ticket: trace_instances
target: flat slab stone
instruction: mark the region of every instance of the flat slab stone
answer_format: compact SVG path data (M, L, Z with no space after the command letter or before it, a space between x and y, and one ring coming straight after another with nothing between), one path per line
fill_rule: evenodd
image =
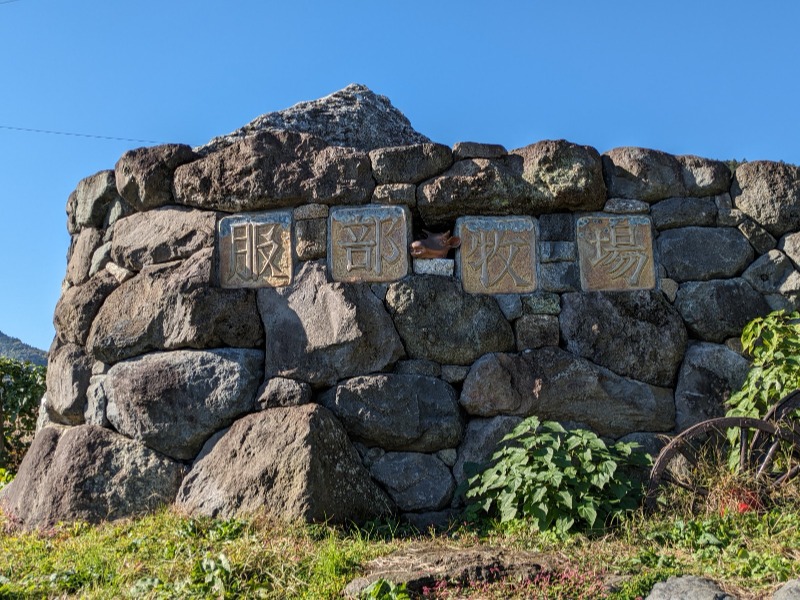
M333 280L347 282L388 282L397 280L407 275L409 266L408 249L411 219L407 208L400 206L366 206L331 209L328 223L328 268Z
M529 217L461 217L456 222L456 235L462 239L461 249L457 256L457 268L465 292L486 294L517 294L533 292L537 287L536 270L536 237L534 220Z
M649 218L640 216L601 217L596 216L588 216L577 219L577 239L581 284L583 291L622 291L640 289L653 289L656 283L653 253L651 222Z
M219 221L217 243L220 283L223 288L245 288L278 287L289 285L292 281L293 263L291 232L292 218L292 211L269 211L257 213L242 214L225 217Z
M436 258L434 259L413 259L413 270L415 274L422 275L431 275L451 277L454 275L454 268L455 264L453 259Z

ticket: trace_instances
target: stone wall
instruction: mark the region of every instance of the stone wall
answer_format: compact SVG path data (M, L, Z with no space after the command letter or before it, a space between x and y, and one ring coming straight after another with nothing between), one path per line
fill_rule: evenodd
M387 100L361 86L351 86L331 96L263 117L199 149L169 144L125 153L113 169L82 179L66 205L71 245L63 291L54 316L56 328L38 434L16 480L0 494L0 506L24 527L45 527L59 520L118 518L172 503L192 514L230 516L262 511L286 518L360 520L395 511L418 523L436 520L460 503L455 493L467 463L484 460L501 437L528 414L591 428L607 438L636 440L655 449L657 434L672 433L723 411L723 400L742 382L748 367L735 341L745 323L776 308L796 308L800 291L800 169L766 161L741 164L733 171L719 161L636 148L618 148L605 153L561 140L539 142L511 152L498 145L459 142L452 148L428 141ZM408 245L425 231L456 233L462 244L444 259L413 258Z

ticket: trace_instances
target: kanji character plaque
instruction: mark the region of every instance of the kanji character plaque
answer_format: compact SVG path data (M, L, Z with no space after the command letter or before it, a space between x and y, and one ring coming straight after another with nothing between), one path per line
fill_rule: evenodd
M653 256L651 221L647 216L618 216L610 217L586 216L578 218L576 227L578 254L582 289L586 291L620 291L655 288L655 270Z
M337 208L330 210L328 228L328 264L332 280L346 282L389 282L397 280L407 275L409 266L408 253L410 218L407 208L399 206L362 206Z
M475 217L460 217L456 222L456 235L461 238L461 246L457 258L457 267L464 290L471 293L490 294L518 294L533 292L537 287L536 268L536 235L534 219L527 217Z
M289 285L292 281L293 261L291 230L292 213L288 211L272 211L255 213L243 213L222 218L219 222L217 244L219 260L220 285L224 288L245 288L278 287Z

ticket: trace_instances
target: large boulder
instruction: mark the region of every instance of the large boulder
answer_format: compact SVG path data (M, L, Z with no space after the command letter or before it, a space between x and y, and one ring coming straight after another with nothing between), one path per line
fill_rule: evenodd
M650 211L653 226L660 231L682 227L693 226L701 226L706 227L713 226L717 223L718 209L714 198L707 197L699 198L694 197L686 198L677 197L664 200L652 205Z
M678 289L675 304L690 332L699 339L712 342L722 342L727 338L740 336L744 326L754 318L765 315L771 311L763 296L753 289L749 283L740 277L735 279L684 283Z
M185 472L185 467L138 443L107 429L91 425L84 425L72 428L45 427L36 436L14 480L0 492L0 506L11 523L16 523L25 529L47 529L59 522L84 521L94 523L144 514L172 502Z
M213 248L205 248L185 260L145 267L137 276L125 282L107 298L94 321L87 342L87 350L96 358L107 363L113 363L154 350L163 350L183 348L249 347L258 348L263 344L263 331L256 305L255 291L242 289L222 289L213 285Z
M66 343L74 343L82 345L86 343L92 325L106 299L119 285L118 279L106 271L101 271L82 285L71 287L63 293L55 308L53 320L58 339Z
M189 146L181 144L166 144L158 146L137 148L126 152L118 161L115 167L116 185L120 195L136 210L144 211L174 203L172 188L174 172L177 167L198 158Z
M334 385L339 379L382 370L402 357L404 353L403 345L382 303L372 292L368 284L345 284L329 281L323 262L306 262L299 269L292 285L280 288L264 288L258 291L258 304L266 334L266 377L286 377L303 381L318 387Z
M439 174L453 164L453 154L449 147L440 144L426 143L421 144L380 148L373 150L369 153L375 180L379 184L410 183L414 184Z
M660 263L666 270L669 277L677 282L692 281L705 281L736 276L744 270L753 259L754 253L753 248L744 235L737 228L685 227L662 232L657 239L657 246Z
M84 228L81 232L72 238L72 242L69 249L67 270L66 275L66 282L73 286L80 286L88 280L92 263L92 258L98 247L102 244L103 236L103 231L95 228Z
M233 212L254 211L296 206L309 203L334 204L359 204L368 202L375 186L371 173L371 164L367 154L353 149L327 145L322 139L306 134L281 131L258 133L199 160L178 168L174 177L174 192L177 203L205 209Z
M649 385L619 376L604 368L557 348L548 347L519 354L496 353L484 356L473 365L464 383L459 402L470 415L488 417L499 415L536 416L544 420L570 421L587 425L599 434L616 438L637 431L670 431L675 425L675 407L671 390Z
M46 377L47 391L45 405L49 419L53 422L73 425L82 423L84 419L84 412L87 401L87 393L92 372L93 359L85 354L83 347L76 344L69 343L55 347L49 354Z
M442 364L469 365L485 353L509 351L514 349L514 337L512 329L495 300L489 296L474 295L464 292L457 280L452 278L414 275L389 285L385 300L406 349L411 358L432 360Z
M456 485L449 468L436 456L412 452L387 452L370 467L370 473L374 479L383 485L399 510L417 512L441 510L450 504Z
M712 580L695 576L671 576L665 581L656 583L645 600L672 600L681 599L704 600L737 600L735 596L728 595Z
M118 363L110 369L103 383L107 400L106 415L111 424L118 432L141 441L149 447L177 460L190 460L194 458L208 438L215 432L229 425L239 416L256 409L255 395L263 375L263 355L262 351L226 348L206 351L186 350L152 353Z
M387 514L392 510L391 500L371 480L340 424L324 407L308 403L302 406L270 409L241 418L223 434L210 441L193 465L177 495L177 506L191 514L223 518L239 517L260 513L284 520L329 521L337 523L361 522Z
M67 205L68 227L70 233L75 233L86 227L102 228L110 206L118 197L114 171L104 170L83 179L79 182L74 193L70 198Z
M338 417L351 438L369 446L379 446L386 450L400 450L422 452L430 452L458 446L461 440L462 428L456 392L451 386L438 378L419 375L382 374L356 377L339 384L324 395L319 401Z
M657 290L613 293L571 293L562 295L562 308L559 318L561 333L567 349L574 354L584 357L621 375L659 386L671 386L685 350L687 341L687 333L680 315Z
M143 267L187 258L201 249L213 247L215 238L216 216L215 212L195 210L170 206L131 215L115 223L111 252L111 257L115 263L132 271L140 271Z
M754 289L768 297L772 295L780 295L789 298L796 298L800 292L800 274L790 259L782 252L778 250L771 250L754 261L741 275Z
M715 196L729 191L732 174L724 162L691 155L681 155L676 157L681 166L683 183L688 196Z
M755 161L742 164L737 168L731 189L731 193L735 206L746 214L777 238L788 232L800 229L800 167L769 161Z
M686 190L683 180L683 167L675 156L660 151L634 147L619 147L605 153L602 158L606 184L610 198L630 198L652 203L667 198L686 195Z
M690 345L681 367L675 392L676 416L677 429L681 431L706 419L723 416L725 412L724 404L733 392L737 391L743 383L749 367L749 362L740 355L723 345L699 342Z
M376 94L362 84L350 84L345 88L323 98L299 103L284 110L261 115L235 132L215 138L197 150L203 155L226 147L245 137L261 131L286 130L311 134L322 139L329 145L353 147L363 151L390 146L401 146L431 142L428 138L414 130L406 117L394 107L387 97Z

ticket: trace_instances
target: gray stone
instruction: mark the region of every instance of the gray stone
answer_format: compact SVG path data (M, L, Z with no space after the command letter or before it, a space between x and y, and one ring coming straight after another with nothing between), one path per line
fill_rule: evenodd
M393 184L384 184L376 186L372 197L372 203L380 204L416 206L416 186L413 184L395 183Z
M222 436L207 445L183 482L176 498L177 508L190 514L222 518L245 517L260 514L287 521L301 520L339 523L362 522L385 515L392 511L391 501L371 480L352 445L336 419L325 408L312 404L296 407L274 408L244 417L235 422Z
M660 234L656 242L661 264L665 267L669 277L679 282L692 281L707 281L712 279L727 278L740 274L754 258L753 249L744 236L735 228L714 228L686 227L666 231Z
M107 298L94 321L87 342L87 349L95 358L108 363L113 363L154 350L166 350L184 348L215 348L224 346L257 348L262 346L264 337L254 291L241 289L222 289L213 285L213 249L207 247L183 261L145 267L137 276L122 284Z
M368 468L383 456L386 452L382 448L376 447L368 447L365 445L358 442L354 442L353 445L360 455L363 465Z
M560 293L577 291L581 290L580 275L578 264L574 262L558 262L556 263L544 263L539 265L539 286L542 291Z
M340 380L354 375L384 370L404 355L403 345L382 303L372 292L367 284L351 284L333 283L328 280L324 264L317 262L305 262L300 268L292 285L281 288L258 290L258 304L266 334L266 377L282 376L304 381L316 387L332 385Z
M79 345L67 343L50 352L46 377L47 391L47 402L46 407L49 418L52 422L73 425L84 423L84 412L87 400L87 391L90 382L93 360L85 354L84 349Z
M455 390L448 384L437 378L418 375L383 374L359 376L345 381L322 395L319 401L338 417L350 437L369 446L379 446L387 450L426 452L432 452L459 445L462 434L462 424Z
M368 156L352 148L329 146L322 140L311 135L284 131L258 133L194 162L180 167L175 171L174 192L177 203L204 209L231 212L258 211L286 207L294 207L305 203L338 204L360 204L368 202L375 186Z
M557 262L564 262L575 261L577 257L576 243L572 242L541 242L539 245L539 258L542 263Z
M650 212L654 228L658 230L664 230L690 226L714 226L717 221L717 205L713 198L670 198L652 205Z
M469 471L473 468L477 471L486 465L498 447L499 442L508 434L522 421L522 417L508 416L498 416L491 418L481 418L471 419L467 425L462 443L458 449L458 457L453 469L453 475L458 485L464 483L470 475Z
M105 268L107 264L111 261L111 256L112 242L106 242L97 248L92 257L89 272L89 276L92 277L101 270Z
M107 398L103 385L105 379L105 375L92 375L86 394L86 406L84 412L84 420L86 424L109 428L110 424L106 416Z
M514 322L514 327L516 342L516 349L520 351L548 346L558 346L560 340L559 317L551 315L523 315Z
M768 161L756 161L738 165L731 188L731 195L735 206L777 238L789 232L800 229L800 167Z
M681 431L704 420L716 417L724 416L726 410L724 405L730 395L742 386L749 368L749 362L742 356L722 345L700 342L690 344L679 373L675 394L677 430Z
M691 282L682 284L678 291L675 305L691 333L699 339L714 342L723 342L726 338L740 335L744 326L757 316L765 316L771 309L762 296L744 279L736 278L729 280L716 280L705 282Z
M132 271L140 271L146 266L187 258L201 249L213 247L215 238L216 216L215 212L194 210L169 206L141 213L136 213L120 220L115 224L112 246L112 258L115 263Z
M647 214L650 210L650 205L646 202L639 200L623 198L611 198L606 203L602 212L616 214Z
M566 294L562 296L562 310L560 316L561 335L566 343L566 349L574 354L584 357L621 375L658 386L672 386L686 348L687 334L680 315L656 290L613 293L582 293Z
M672 279L666 278L662 278L659 282L659 288L666 298L670 303L674 303L677 296L677 292L679 288L679 284Z
M312 391L309 384L291 379L279 377L274 377L267 380L259 389L256 395L256 403L262 410L277 407L287 407L304 405L312 401Z
M78 184L75 191L74 203L67 206L68 219L73 221L77 227L76 231L87 227L102 228L108 211L111 205L118 197L115 181L114 171L105 170L83 179Z
M455 263L454 259L440 258L433 259L413 259L413 272L418 275L430 275L444 277L454 277Z
M675 425L675 407L671 390L653 386L619 376L582 358L576 357L558 348L546 347L517 354L490 354L476 361L464 383L459 402L470 415L488 417L505 414L525 417L535 415L544 420L573 421L584 423L601 435L615 438L636 431L670 431Z
M509 154L504 146L497 144L492 144L473 142L456 142L453 146L453 154L456 159L481 158L499 158Z
M394 107L387 97L376 94L364 85L353 84L321 99L303 102L283 110L262 115L233 133L213 139L197 151L204 154L221 149L247 136L263 131L287 130L315 135L331 145L352 147L365 151L388 146L399 146L431 142L428 138L414 130L406 117Z
M651 458L655 459L670 438L664 434L658 434L647 432L634 432L618 439L617 442L636 444L638 450L646 454L650 455Z
M561 310L560 298L559 294L546 292L537 292L532 294L522 296L523 310L523 314L538 314L559 315Z
M47 529L59 522L80 521L94 523L136 516L152 511L172 502L185 471L182 465L112 431L91 425L69 428L46 427L39 432L24 459L14 480L0 492L0 506L11 522L19 523L23 529Z
M135 212L134 210L125 200L118 196L111 204L108 211L104 225L106 228L110 228L119 220Z
M686 195L682 172L684 168L675 156L659 151L634 147L619 147L605 153L602 158L605 179L609 197L630 198L653 203L667 198Z
M666 582L657 582L645 600L681 600L685 599L698 600L736 600L736 598L726 593L714 582L710 579L693 576L671 576Z
M523 312L521 297L519 294L502 294L493 296L494 297L505 318L509 321L513 321L521 316Z
M429 143L405 146L383 147L370 151L369 155L373 171L373 176L378 184L399 183L410 183L415 184L432 177L448 169L453 164L453 153L446 145Z
M777 249L785 253L792 262L796 268L800 268L800 232L796 233L791 233L783 236L778 243Z
M370 467L370 475L386 488L389 495L401 511L438 511L448 506L455 490L455 481L447 466L435 456L418 453L388 452Z
M298 260L304 261L322 259L326 257L327 251L327 219L307 219L295 221L294 225L295 233L295 249Z
M453 448L447 448L439 451L435 453L437 458L438 458L447 466L452 468L458 458L458 454L457 449Z
M688 196L712 196L728 192L732 175L729 168L724 162L690 155L682 155L676 157L682 168L682 179Z
M165 144L157 146L137 148L124 153L115 165L116 186L120 196L136 210L143 211L175 203L172 190L174 173L176 168L199 158L189 146L181 144Z
M441 364L456 364L469 365L480 356L489 352L512 350L514 343L513 332L494 299L488 296L471 295L463 292L458 282L449 278L426 276L410 276L390 285L385 299L396 327L410 357L432 360Z
M738 229L750 243L758 255L762 255L776 247L777 243L776 239L767 231L751 219L744 217L737 227Z
M329 207L324 204L305 204L295 208L293 211L293 219L296 221L312 219L326 219L329 215Z
M105 270L116 280L119 285L131 279L135 276L135 273L124 268L112 262L110 262L105 265Z
M389 284L387 283L370 283L369 285L370 289L375 296L382 302L384 302L388 290Z
M398 360L393 371L397 374L416 375L420 375L428 377L439 377L441 373L441 368L439 364L432 361L422 359Z
M763 294L781 294L789 296L800 293L800 274L786 255L778 250L770 250L769 252L761 256L752 263L741 276L757 291Z
M102 231L95 228L84 228L80 233L73 237L72 243L70 248L66 276L66 281L73 286L79 286L86 282L89 278L89 274L92 262L92 257L95 251L100 245L102 241Z
M76 343L81 345L85 344L94 320L108 296L118 287L119 283L111 274L106 271L102 271L82 285L69 288L62 295L55 308L53 320L57 336L61 341Z
M556 241L575 242L576 238L576 228L573 215L568 213L557 213L555 214L543 214L538 217L539 229L539 240L543 242L548 241Z
M800 600L800 579L794 579L787 582L774 593L773 600Z
M118 432L140 441L149 447L177 460L192 460L209 437L215 432L229 425L240 415L256 410L255 393L262 378L264 357L261 351L226 348L213 350L180 350L169 352L156 352L118 363L111 368L103 384L107 398L107 418Z
M446 382L452 384L457 384L463 382L469 371L469 367L461 365L442 365L441 370L441 378Z

